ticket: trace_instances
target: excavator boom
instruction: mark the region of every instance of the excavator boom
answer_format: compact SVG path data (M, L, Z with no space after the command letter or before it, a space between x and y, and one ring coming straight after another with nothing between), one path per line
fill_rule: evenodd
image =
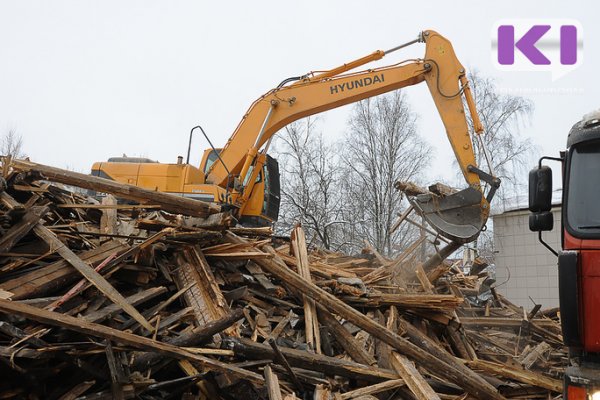
M240 180L250 182L241 192L238 203L242 210L251 193L255 176L246 177L251 169L255 174L260 168L260 149L267 144L275 133L288 124L298 119L398 89L426 82L443 123L449 140L463 175L469 187L461 192L446 197L422 196L412 199L413 206L442 234L450 239L464 243L475 239L486 223L489 211L489 202L499 184L498 180L478 169L463 102L465 100L476 133L480 134L483 130L466 77L465 69L458 60L451 44L446 38L434 31L423 31L418 39L388 51L377 51L369 55L328 71L317 74L309 74L286 86L280 86L268 92L253 103L220 154L222 162L213 164L208 173L207 180L218 185L225 185L230 178L229 173L239 176ZM347 72L416 42L424 42L426 46L425 57L388 66L351 73ZM488 198L484 198L482 180L489 184L492 189Z
M267 155L272 137L282 128L296 120L387 92L426 82L443 124L462 173L468 185L467 189L445 197L421 196L411 199L414 206L441 233L454 240L466 242L475 239L487 221L490 201L499 183L493 176L480 170L477 165L463 101L467 104L475 132L479 134L483 131L468 84L464 68L458 60L450 42L434 30L422 31L416 39L387 51L378 51L330 70L288 79L256 100L250 107L223 148L206 151L200 169L184 164L126 164L96 163L93 168L94 173L130 183L198 198L202 196L232 205L238 217L247 221L255 219L270 221L276 218L278 208L278 171L275 161ZM381 59L393 52L419 42L425 43L425 56L421 59L414 59L383 67L357 71L359 67ZM273 191L269 191L269 184L277 188ZM484 195L486 186L491 189Z

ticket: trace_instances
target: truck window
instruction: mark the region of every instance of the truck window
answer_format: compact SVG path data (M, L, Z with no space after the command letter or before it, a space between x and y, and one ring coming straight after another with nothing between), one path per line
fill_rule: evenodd
M588 143L576 147L572 150L570 164L567 199L567 210L566 217L568 225L571 229L571 233L578 237L589 237L596 236L600 237L600 207L597 206L600 195L600 142L590 144Z

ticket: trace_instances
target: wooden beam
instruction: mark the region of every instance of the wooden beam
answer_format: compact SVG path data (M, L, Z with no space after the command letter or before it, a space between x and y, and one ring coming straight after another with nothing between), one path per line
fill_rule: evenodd
M18 277L0 284L0 288L7 290L14 293L13 300L43 297L62 288L71 283L78 280L80 276L76 271L66 260L63 259L38 269L26 273ZM81 252L78 255L83 261L93 266L97 265L114 253L120 253L127 250L128 246L120 242L111 240L94 249Z
M304 393L305 391L304 387L296 374L292 369L288 361L276 343L275 339L269 338L268 342L270 346L274 352L274 361L278 364L284 367L284 369L291 380L296 389L300 393Z
M372 382L376 382L393 379L397 379L398 375L394 371L377 368L376 366L369 366L328 356L316 354L301 350L281 347L279 349L291 366L297 368L320 372L330 376L337 375ZM224 342L227 347L233 350L237 357L249 360L254 360L275 359L275 352L269 345L254 342L249 339L241 338L225 338Z
M14 224L0 239L0 254L8 251L26 235L27 235L40 220L50 209L46 206L35 206L28 210L18 223Z
M217 205L161 192L145 189L133 185L120 183L115 181L94 176L87 175L75 172L22 160L12 160L11 165L16 171L37 172L49 180L52 181L96 191L108 193L127 199L136 201L142 204L160 205L163 210L173 213L201 217L220 212L221 208Z
M162 287L153 287L137 293L126 298L129 304L136 306L152 299L162 294L167 292L167 288L160 286ZM99 322L105 319L113 317L123 309L117 304L114 303L83 316L84 319L91 322Z
M67 209L86 209L109 210L126 210L149 209L159 209L162 207L160 205L140 204L141 205L131 204L108 204L103 201L102 204L58 204L57 207ZM103 200L109 197L107 195Z
M91 283L95 286L112 301L120 305L124 311L137 321L148 330L152 331L152 327L140 313L130 304L125 299L107 280L88 264L84 262L72 251L51 231L45 226L38 222L33 229L35 234L48 244L49 248L54 250L86 278ZM5 191L0 194L0 200L10 209L22 206Z
M321 354L320 332L318 319L315 302L310 298L302 295L303 300L305 327L305 332L306 342L310 349L314 351L318 354ZM299 275L303 277L308 282L312 282L310 271L310 266L308 258L308 253L306 245L305 233L299 225L292 231L291 238L291 245L296 258L298 271Z
M423 377L412 363L405 357L396 352L392 352L391 361L392 365L402 378L410 390L418 400L440 400L440 398Z
M175 274L179 287L187 287L193 285L182 295L186 303L193 308L199 327L224 317L230 312L227 302L217 283L210 266L206 260L201 249L197 246L184 246L176 253L177 267ZM230 335L239 336L239 330L235 327L230 327L225 330Z
M484 371L491 374L500 376L520 382L547 389L557 393L561 393L563 389L563 381L548 377L536 372L526 370L513 367L503 364L482 360L474 360L467 363L473 369Z
M395 379L393 380L385 381L383 382L353 390L342 394L339 396L340 400L349 400L358 398L363 396L372 395L386 391L398 388L406 385L403 379Z
M451 363L455 362L458 370L465 374L472 374L473 372L461 362L457 362L456 358L421 331L412 324L402 318L398 318L399 330L403 332L412 343L426 351L430 354L446 363ZM478 379L483 380L482 378L477 375ZM451 326L446 329L453 329ZM435 373L437 371L431 371Z
M341 299L348 303L354 304L366 307L376 307L389 306L393 305L403 309L428 310L433 311L444 311L451 312L455 310L464 302L464 298L453 295L441 294L421 294L399 293L378 293L360 297L352 296L341 296Z
M390 234L395 232L400 226L406 217L407 218L410 213L414 210L414 206L410 205L398 218L391 227Z
M339 343L352 359L356 362L367 365L376 365L377 362L374 357L367 352L364 348L346 328L342 326L338 320L328 311L323 307L319 306L319 318L325 325L330 332L336 342Z
M417 264L417 266L415 270L415 273L425 292L429 294L434 294L434 290L435 288L429 280L421 264Z
M175 346L184 347L196 346L206 342L211 341L213 336L223 331L244 317L243 309L238 308L219 320L213 321L200 328L196 328L189 332L186 332L167 340L167 343ZM164 356L159 353L153 352L135 353L131 368L132 370L145 371L154 364L164 359Z
M486 317L461 317L461 324L466 327L475 327L502 328L508 328L519 329L524 322L534 324L542 328L555 328L560 329L557 322L549 319L535 319L528 321L523 320L522 318Z
M282 400L282 395L277 375L271 369L270 365L266 365L264 368L264 374L268 396L269 400Z
M369 318L357 310L341 301L331 294L304 279L289 269L270 246L262 246L265 251L275 255L273 259L255 260L261 267L289 285L300 291L328 309L358 326L367 332L388 344L399 352L406 355L429 370L458 385L475 397L500 400L505 398L494 387L485 381L477 374L472 371L466 372L459 367L459 363L454 361L447 363L439 359ZM233 243L243 243L248 241L228 232L225 237ZM441 263L443 254L438 256ZM461 246L457 243L456 248Z
M387 266L391 264L391 260L389 260L382 256L376 248L366 239L363 240L363 241L368 251L375 256L381 266ZM392 233L393 231L394 230L392 226Z
M74 253L58 239L56 235L43 225L39 224L34 229L35 234L46 242L49 246L57 252L89 281L112 301L117 304L128 314L148 330L152 331L153 327L107 280L88 264L84 262Z
M458 324L451 323L447 326L445 331L448 341L459 357L468 360L472 360L473 358L467 348L463 340L463 336L460 334L458 332Z
M429 257L423 264L423 269L427 272L436 267L440 264L448 257L462 246L462 244L455 242L450 242L434 254Z
M124 372L121 365L119 363L116 356L110 340L107 340L105 350L107 361L109 368L111 380L111 388L114 400L124 400L125 398L123 390L123 384L127 382L124 376Z
M87 335L98 337L124 344L135 348L158 353L178 359L186 359L198 363L207 369L213 369L227 374L231 374L258 384L264 384L264 379L258 374L212 359L191 352L171 344L161 342L127 332L123 332L106 326L89 322L82 319L34 307L26 304L0 299L0 312L18 315L38 322L71 330Z
M404 193L408 196L415 196L425 194L430 194L431 192L424 188L417 185L412 182L408 181L397 181L394 185L395 189Z
M118 234L118 213L116 209L112 208L102 208L102 214L100 222L100 232L107 234ZM117 199L113 195L109 194L102 199L102 206L106 206L113 207L117 205Z
M96 383L93 379L92 381L85 381L78 384L72 388L67 392L61 396L58 400L75 400L84 393Z

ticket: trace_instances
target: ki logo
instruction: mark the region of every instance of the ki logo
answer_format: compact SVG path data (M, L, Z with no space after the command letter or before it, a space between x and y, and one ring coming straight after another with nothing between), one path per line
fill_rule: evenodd
M498 69L506 71L551 71L553 81L561 77L580 66L583 60L583 30L579 21L558 19L520 20L505 20L497 22L492 30L492 62Z

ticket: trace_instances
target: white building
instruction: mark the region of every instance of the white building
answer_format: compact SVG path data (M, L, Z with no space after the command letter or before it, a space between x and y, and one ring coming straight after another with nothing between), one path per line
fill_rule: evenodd
M557 257L553 254L538 241L538 232L530 232L528 219L530 213L527 208L527 202L525 198L525 202L517 201L506 207L504 212L493 215L494 246L495 250L496 282L497 291L512 302L529 310L536 304L541 304L543 309L559 306L557 271ZM544 241L557 251L561 249L561 214L560 199L561 195L560 190L554 193L553 200L554 230L542 233Z

